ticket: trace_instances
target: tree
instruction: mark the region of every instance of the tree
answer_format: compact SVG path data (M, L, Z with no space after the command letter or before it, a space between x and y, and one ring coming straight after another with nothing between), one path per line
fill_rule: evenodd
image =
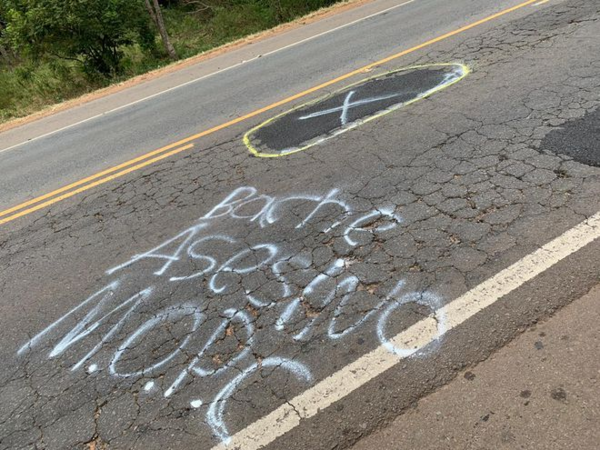
M171 42L169 37L165 26L161 8L159 4L158 0L145 0L146 7L153 21L157 27L161 36L163 44L167 53L172 60L176 60L177 56L176 52Z
M5 35L5 31L6 21L5 19L6 13L4 9L4 5L0 2L0 61L4 62L7 65L11 65L12 61L12 57L4 43Z
M0 56L3 62L7 65L11 65L12 63L12 59L10 54L6 47L4 45L2 41L2 26L0 23Z
M139 43L144 49L150 49L154 44L154 34L150 27L150 22L144 12L142 0L4 0L6 7L7 23L6 34L13 47L20 49L23 53L36 59L48 55L64 59L78 60L89 72L98 72L106 76L112 76L120 71L120 65L123 55L123 46Z

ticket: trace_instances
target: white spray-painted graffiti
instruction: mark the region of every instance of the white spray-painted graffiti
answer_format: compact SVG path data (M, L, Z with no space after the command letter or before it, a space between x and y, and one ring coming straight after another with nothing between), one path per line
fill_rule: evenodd
M313 383L314 376L307 362L296 356L269 350L265 357L256 357L260 342L279 342L285 337L300 345L317 335L331 342L344 339L370 321L374 324L376 337L389 351L402 356L412 355L423 349L402 348L390 341L389 323L393 314L404 305L411 303L427 308L437 321L437 337L445 333L445 318L438 311L443 303L434 293L409 291L404 280L392 280L393 288L365 308L355 308L361 300L361 279L347 270L353 264L352 251L370 240L398 229L403 221L392 207L355 211L336 188L324 195L269 196L261 194L253 187L243 187L235 190L190 227L157 246L106 271L114 279L28 341L17 352L24 358L37 349L43 349L49 360L64 358L73 373L84 369L90 377L103 373L118 380L142 380L144 393L158 392L159 376L163 382L160 392L167 400L193 385L194 380L217 380L217 386L211 393L211 400L193 398L187 402L193 408L206 407L206 421L217 438L227 444L230 435L224 416L229 401L253 376L266 369L284 371L305 387ZM315 235L336 237L345 247L345 255L334 255L327 261L316 264L302 240ZM235 343L227 352L222 349L230 341ZM264 315L270 319L266 324L257 320ZM273 238L267 242L262 239L266 234ZM169 336L159 336L164 328ZM173 377L164 376L168 368Z

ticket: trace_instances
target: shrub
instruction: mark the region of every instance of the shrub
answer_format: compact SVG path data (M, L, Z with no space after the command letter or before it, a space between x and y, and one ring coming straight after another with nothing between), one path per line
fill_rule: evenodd
M154 46L154 35L151 30L149 17L144 8L142 0L4 0L6 4L6 33L8 41L22 54L35 60L44 57L52 57L79 61L88 73L96 72L108 77L119 73L121 60L123 55L122 47L136 43L148 48Z

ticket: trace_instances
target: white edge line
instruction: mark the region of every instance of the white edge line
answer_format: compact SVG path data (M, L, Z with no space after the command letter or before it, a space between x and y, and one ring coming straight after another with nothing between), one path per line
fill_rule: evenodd
M239 449L248 450L258 450L271 443L300 424L301 420L315 416L322 410L348 395L366 383L399 363L404 357L392 354L382 345L318 383L293 399L234 435L228 445L222 444L215 446L213 450ZM442 335L462 324L486 308L567 257L600 237L600 212L599 212L474 288L441 308L436 314L446 316L446 328L442 331ZM441 337L434 338L430 330L435 329L437 322L432 316L418 322L394 337L390 342L395 346L411 350L413 354Z
M203 80L230 70L258 59L263 58L296 46L339 30L348 27L406 5L412 3L417 0L409 0L405 2L388 8L340 26L301 40L285 46L234 64L227 67L167 89L129 103L101 113L80 121L52 131L0 150L0 154L14 149L21 146L58 133L77 126L137 104L154 98L167 93Z

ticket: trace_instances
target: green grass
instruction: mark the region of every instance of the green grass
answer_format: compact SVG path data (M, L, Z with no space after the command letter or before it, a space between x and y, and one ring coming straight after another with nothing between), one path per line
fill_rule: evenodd
M28 64L21 65L14 69L0 71L0 123L30 114L46 107L80 95L102 86L88 79L74 63L56 62L49 63L41 63L36 65Z
M96 77L85 76L77 62L58 60L22 63L16 67L10 68L0 66L0 123L28 115L47 107L129 78L142 74L170 63L162 51L161 43L157 40L157 53L153 54L144 53L138 46L124 48L123 72L120 76L109 80ZM244 37L267 29L341 0L236 0L229 6L217 7L209 11L196 12L180 7L168 7L164 9L165 22L173 43L181 60Z

